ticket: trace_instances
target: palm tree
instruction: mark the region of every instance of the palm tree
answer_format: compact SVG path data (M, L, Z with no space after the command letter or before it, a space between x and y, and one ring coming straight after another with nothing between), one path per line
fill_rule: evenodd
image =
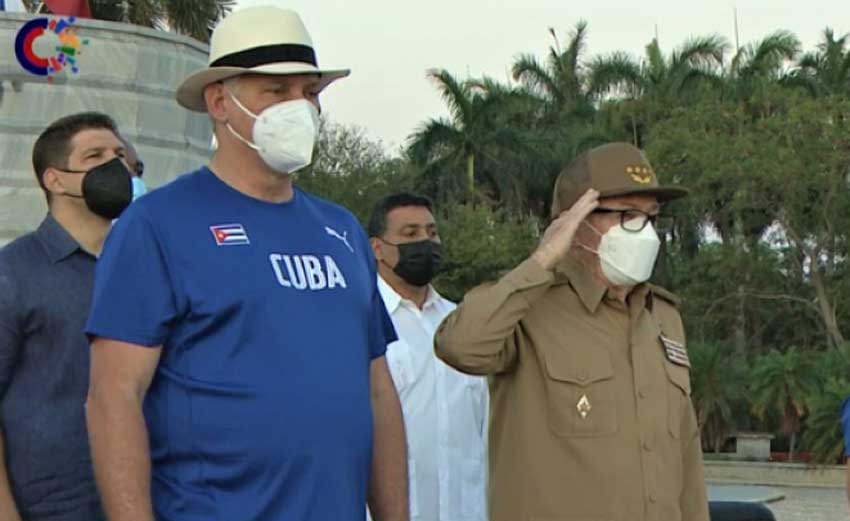
M479 163L488 160L492 163L500 163L499 158L526 145L519 119L530 114L530 108L535 101L522 93L503 86L489 79L461 81L445 70L429 71L429 77L435 81L449 109L450 118L438 118L427 121L410 138L409 151L412 161L423 168L424 176L442 187L442 191L455 192L462 191L468 200L476 194L476 180L487 180L492 190L504 189L506 179L511 185L509 165L502 164L500 169L481 169ZM463 177L448 174L459 171L460 163L464 173Z
M746 369L745 363L741 357L735 357L731 350L718 345L708 344L690 344L689 349L692 365L692 379L693 399L703 439L715 453L719 452L731 432L736 428L735 413L742 402Z
M810 395L811 411L805 422L806 428L804 438L806 446L812 453L816 461L827 464L833 464L839 461L844 448L840 417L843 404L850 396L850 344L846 344L837 348L820 354L816 371L820 380L826 383Z
M722 65L724 55L729 45L723 37L714 35L690 39L670 54L669 58L665 57L656 39L646 46L646 56L640 64L624 52L616 52L608 56L597 57L589 66L590 93L598 97L609 93L618 91L633 99L650 96L668 101L674 101L689 87L702 80L717 82L717 69Z
M664 56L656 38L646 48L646 56L640 63L624 52L617 52L594 59L588 67L589 94L599 101L612 94L619 100L615 106L626 110L630 115L633 141L636 146L643 144L638 128L644 128L653 121L668 115L673 108L680 106L685 102L683 95L703 81L716 85L720 83L719 70L723 62L723 56L729 45L725 39L716 35L690 39L670 54L669 58Z
M846 34L836 39L832 29L827 27L824 31L823 40L818 46L818 51L806 53L800 57L797 70L792 73L793 81L805 87L814 95L826 95L845 94L850 86L850 54L847 50L848 38Z
M548 218L548 202L542 202L550 196L555 175L564 167L566 162L588 149L603 143L622 139L620 132L603 118L597 118L598 112L590 93L584 57L587 45L587 22L579 21L568 35L566 47L562 46L553 28L548 30L554 42L549 48L545 59L541 61L531 54L520 54L512 68L513 79L517 81L526 92L540 100L540 109L537 114L533 132L537 137L534 154L538 161L536 168L547 175L537 175L533 180L538 217Z
M815 366L809 353L798 351L794 346L783 353L774 350L756 360L751 379L752 411L759 419L764 420L770 412L779 416L781 432L789 438L789 448L788 459L792 462L796 446L797 435L800 429L802 419L808 412L808 400L817 384Z
M794 86L794 82L789 82L791 76L788 70L788 65L796 59L801 51L801 45L799 39L789 31L780 30L769 35L760 41L749 44L739 49L734 56L726 73L727 87L735 99L747 101L759 90L769 85L778 83Z
M126 0L122 1L108 0L89 0L92 16L96 19L120 22L155 28L168 27L176 32L190 36L203 42L209 42L211 28L232 9L236 0ZM35 0L24 0L29 10L35 11L40 3Z
M844 403L850 396L850 383L845 379L833 379L827 381L821 390L811 396L811 412L806 421L806 430L804 437L805 444L811 451L815 460L827 464L834 464L839 461L845 449L843 439L840 414Z
M513 77L533 92L546 98L557 106L562 107L569 104L587 103L587 94L582 57L586 46L587 30L587 22L579 21L570 35L567 48L562 51L553 28L548 29L556 43L549 48L546 65L541 64L532 54L522 54L513 65Z

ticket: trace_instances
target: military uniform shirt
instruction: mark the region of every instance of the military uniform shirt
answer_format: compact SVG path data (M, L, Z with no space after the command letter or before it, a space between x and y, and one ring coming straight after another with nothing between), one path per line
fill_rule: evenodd
M689 369L682 322L670 295L658 288L641 284L630 294L628 308L609 296L579 262L568 258L550 272L530 258L499 281L474 289L440 327L435 340L438 355L450 365L471 374L490 375L491 414L490 433L490 520L498 521L709 521L699 431L690 398Z

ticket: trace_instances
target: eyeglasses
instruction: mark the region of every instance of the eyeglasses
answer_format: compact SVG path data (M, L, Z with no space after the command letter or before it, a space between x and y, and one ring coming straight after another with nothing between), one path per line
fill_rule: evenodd
M647 223L651 223L656 230L663 233L672 230L674 223L673 218L656 214L649 214L640 210L634 209L623 210L604 208L596 208L593 213L620 213L620 225L627 231L636 233L641 231L646 227Z

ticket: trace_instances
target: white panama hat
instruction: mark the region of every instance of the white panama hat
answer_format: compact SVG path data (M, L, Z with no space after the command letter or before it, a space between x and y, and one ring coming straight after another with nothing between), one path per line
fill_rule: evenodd
M178 88L176 98L179 104L192 111L207 112L203 93L205 87L213 83L244 74L290 75L301 74L319 74L321 90L337 79L350 75L349 69L325 70L319 69L311 38L298 14L291 10L267 6L242 9L234 12L221 21L214 29L211 37L208 67L187 77Z

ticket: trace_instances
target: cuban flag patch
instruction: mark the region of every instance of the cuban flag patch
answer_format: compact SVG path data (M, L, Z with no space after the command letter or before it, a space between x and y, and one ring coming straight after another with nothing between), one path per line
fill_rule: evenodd
M691 366L687 352L684 345L681 343L673 340L663 335L660 335L661 342L665 350L665 354L668 360L672 363L690 368Z
M250 241L245 228L240 224L226 224L222 225L211 226L210 229L214 237L217 246L226 246L249 245Z

